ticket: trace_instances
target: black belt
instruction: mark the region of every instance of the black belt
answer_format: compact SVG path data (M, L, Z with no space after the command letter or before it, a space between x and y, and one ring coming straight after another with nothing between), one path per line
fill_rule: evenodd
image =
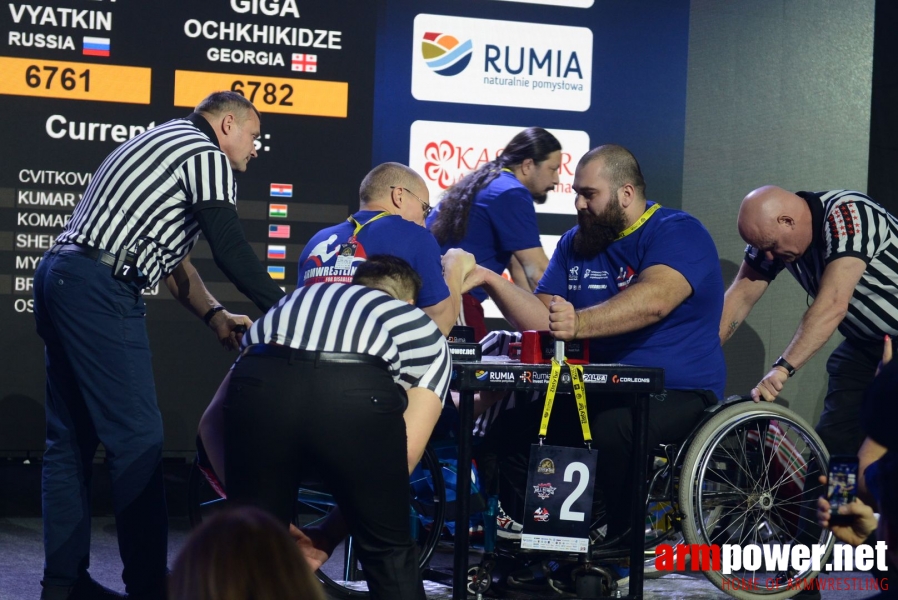
M116 261L115 255L106 251L75 243L55 244L49 251L53 255L61 252L82 254L87 257L111 268L114 270ZM139 272L139 276L133 282L142 287L147 283L147 277L143 274Z
M303 349L296 349L286 346L274 344L253 344L246 347L241 354L241 358L247 356L268 356L288 359L291 362L307 362L341 364L359 364L379 367L389 372L389 365L385 360L379 357L367 354L307 350Z
M48 251L52 254L61 252L78 253L86 256L93 260L99 260L101 263L110 267L114 267L116 257L112 254L105 251L74 243L69 243L65 244L57 244Z

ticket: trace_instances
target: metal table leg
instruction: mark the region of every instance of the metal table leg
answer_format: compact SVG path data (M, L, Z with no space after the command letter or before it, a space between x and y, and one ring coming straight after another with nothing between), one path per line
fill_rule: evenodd
M645 499L647 495L647 471L646 458L649 452L647 436L648 432L649 394L636 394L634 401L632 415L633 444L632 451L632 468L633 476L632 493L633 503L631 515L631 522L629 598L633 600L641 600L643 596L644 574L645 512Z
M459 405L460 421L458 440L458 446L455 536L454 560L452 600L465 600L467 596L467 582L469 539L469 519L471 484L472 442L474 391L462 391L460 395Z

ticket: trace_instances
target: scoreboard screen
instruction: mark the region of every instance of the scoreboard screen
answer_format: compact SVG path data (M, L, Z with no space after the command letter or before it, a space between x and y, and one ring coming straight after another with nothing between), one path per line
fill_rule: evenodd
M0 155L0 321L0 452L41 451L44 443L44 365L42 340L36 335L32 311L32 285L34 269L67 222L100 163L117 145L154 126L187 114L211 91L232 90L250 98L262 115L262 137L257 143L258 156L238 178L238 210L248 241L272 277L289 292L296 286L298 258L304 243L316 230L346 218L358 205L358 184L371 166L376 2L306 2L294 0L55 0L51 2L9 2L0 13L0 105L4 126ZM235 355L221 350L213 333L181 307L164 287L146 290L147 322L153 352L157 394L166 426L166 452L190 452L198 419ZM258 312L216 268L208 245L202 239L193 250L192 259L211 292L232 312L258 317Z

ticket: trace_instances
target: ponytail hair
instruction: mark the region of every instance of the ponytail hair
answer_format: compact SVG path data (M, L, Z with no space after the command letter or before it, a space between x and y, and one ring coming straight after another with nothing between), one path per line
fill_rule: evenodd
M509 142L498 157L465 176L449 189L442 197L437 215L430 228L434 236L441 245L462 240L466 234L469 215L475 196L504 170L522 164L527 159L531 159L536 163L540 163L547 159L550 154L561 149L561 144L552 134L540 127L531 127L520 132Z

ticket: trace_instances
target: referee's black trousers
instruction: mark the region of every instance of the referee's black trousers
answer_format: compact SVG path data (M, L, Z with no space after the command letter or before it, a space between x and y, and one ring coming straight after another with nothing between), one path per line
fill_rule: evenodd
M256 505L271 512L287 525L293 518L297 487L313 470L333 494L348 523L373 598L385 600L424 600L425 596L417 562L417 548L411 537L409 517L409 484L406 429L403 414L408 399L384 368L371 365L304 361L286 356L245 356L234 366L224 406L225 424L225 469L229 500Z
M815 428L831 455L838 454L855 455L866 437L860 425L860 411L866 391L873 379L882 354L883 341L866 342L844 339L832 353L827 362L826 367L829 378L827 394L825 398L823 411Z

